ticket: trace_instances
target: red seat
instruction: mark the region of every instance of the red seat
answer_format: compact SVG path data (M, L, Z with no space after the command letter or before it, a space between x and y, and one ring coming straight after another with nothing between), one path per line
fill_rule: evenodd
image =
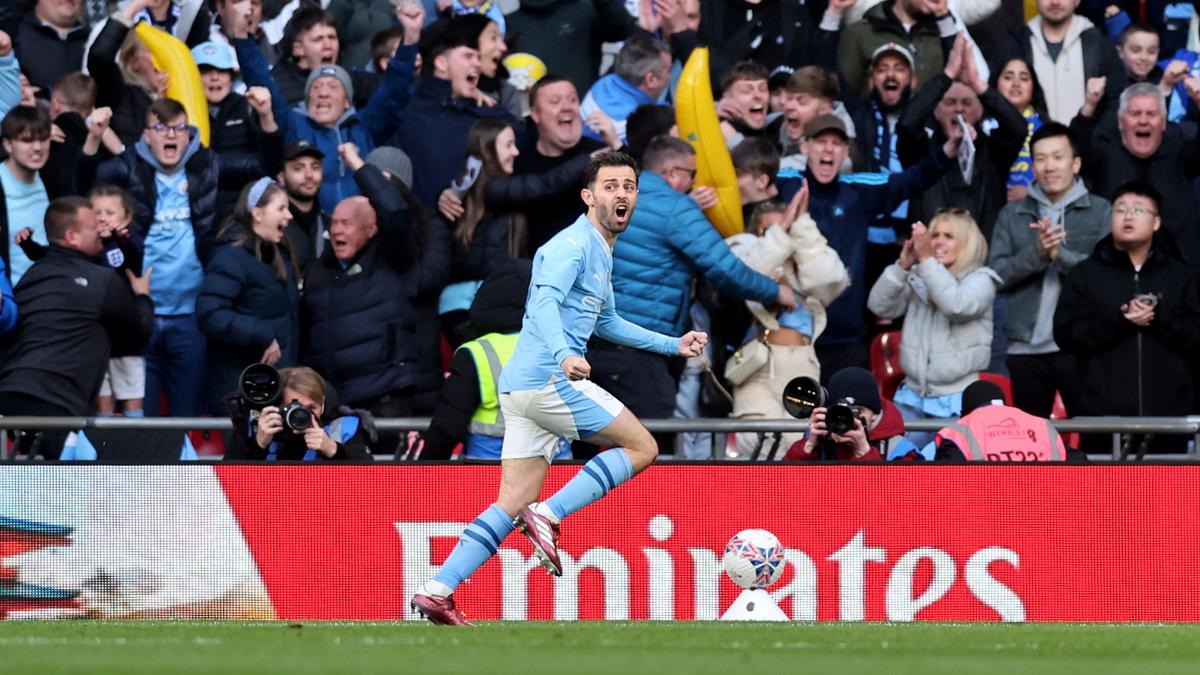
M900 348L901 330L880 333L874 337L871 343L869 353L869 363L871 372L880 386L884 398L891 399L904 377L904 373L900 365Z
M1056 391L1055 399L1052 408L1050 419L1055 420L1064 419L1068 419L1069 415L1061 396L1061 393ZM1079 448L1080 437L1079 433L1070 433L1063 436L1065 444L1073 448Z

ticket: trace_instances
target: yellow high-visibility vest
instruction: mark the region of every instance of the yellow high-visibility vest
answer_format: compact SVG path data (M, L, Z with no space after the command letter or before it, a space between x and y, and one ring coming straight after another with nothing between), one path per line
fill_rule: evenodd
M515 351L518 334L491 333L464 344L459 349L467 349L472 356L478 376L480 391L481 403L472 416L469 428L470 433L498 437L504 436L504 421L500 413L497 387L502 368L511 358Z

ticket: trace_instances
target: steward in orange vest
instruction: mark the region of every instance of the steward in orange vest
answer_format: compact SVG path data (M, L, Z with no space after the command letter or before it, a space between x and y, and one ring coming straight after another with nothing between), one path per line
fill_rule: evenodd
M1067 460L1067 450L1060 436L1050 421L1006 405L1002 391L993 383L980 380L968 386L963 394L963 416L956 422L938 431L935 437L937 460L956 460L1004 462L1063 461Z

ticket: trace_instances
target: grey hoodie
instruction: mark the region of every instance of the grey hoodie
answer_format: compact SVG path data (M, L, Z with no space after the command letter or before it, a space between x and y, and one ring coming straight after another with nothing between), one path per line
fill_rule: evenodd
M1032 185L1026 198L1006 205L1001 211L993 233L988 265L1004 279L1001 289L1008 297L1006 328L1010 354L1037 354L1058 352L1052 336L1053 317L1063 276L1089 255L1099 240L1110 231L1111 213L1108 201L1088 192L1081 179L1077 178L1071 189L1058 202L1051 202L1037 184ZM1067 237L1053 262L1038 247L1036 232L1029 225L1044 217L1065 226Z

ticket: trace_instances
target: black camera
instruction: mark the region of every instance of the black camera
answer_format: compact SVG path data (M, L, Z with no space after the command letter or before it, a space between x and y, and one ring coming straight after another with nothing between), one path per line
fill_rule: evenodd
M803 376L792 379L784 388L782 401L786 411L796 419L808 419L816 408L826 407L826 425L832 434L843 435L855 429L855 411L849 405L841 401L828 405L829 393L815 378Z
M291 431L303 431L313 426L314 418L312 412L303 404L296 400L293 401L281 407L280 412L284 428Z
M284 428L291 431L302 431L313 426L314 417L311 411L303 404L296 400L281 406L284 386L279 371L272 366L262 363L256 363L245 368L239 378L239 395L251 412L251 421L256 423L262 409L269 406L279 406Z
M238 379L239 393L241 398L251 410L260 411L265 407L277 405L282 401L283 385L281 374L273 366L263 363L255 363L245 368Z

